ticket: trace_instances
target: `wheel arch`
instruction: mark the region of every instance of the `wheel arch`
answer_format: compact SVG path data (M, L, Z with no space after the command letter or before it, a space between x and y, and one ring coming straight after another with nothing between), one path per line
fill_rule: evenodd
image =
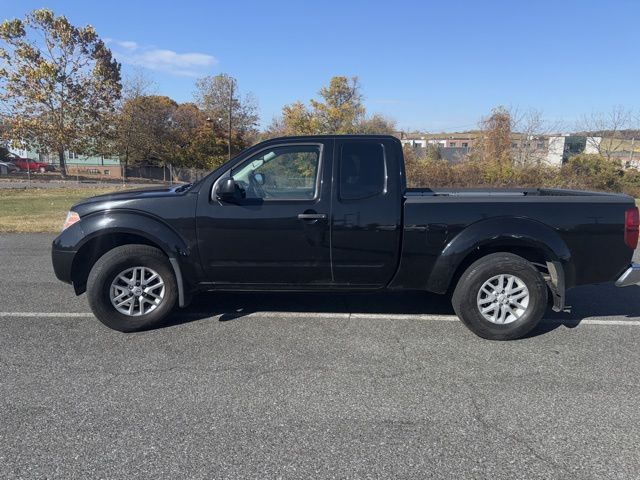
M428 280L428 290L440 293L444 293L454 287L462 274L476 260L492 253L505 252L516 254L528 260L540 270L555 281L555 285L549 285L555 295L559 292L563 298L565 285L571 285L573 281L573 266L570 250L564 241L554 229L537 221L525 218L495 218L476 223L464 229L448 243L435 263ZM554 286L558 288L560 292L553 291ZM558 303L554 298L554 304Z
M91 215L83 219L78 226L82 228L83 234L81 241L75 246L76 250L71 267L71 278L76 294L83 294L86 290L86 284L89 273L96 261L107 252L118 246L129 244L138 244L147 245L157 248L165 254L175 274L179 292L179 306L185 306L185 294L183 272L181 265L185 265L184 258L189 256L191 252L187 244L176 232L163 222L140 214L110 212L99 215Z

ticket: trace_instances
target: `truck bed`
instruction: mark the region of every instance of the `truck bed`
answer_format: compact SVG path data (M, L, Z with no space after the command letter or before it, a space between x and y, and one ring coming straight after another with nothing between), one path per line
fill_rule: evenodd
M509 201L555 202L588 203L595 201L600 202L627 203L633 198L623 194L602 192L564 189L505 189L483 188L468 189L408 188L405 193L406 201L417 202L436 200L441 201L447 198L452 200L457 199L462 199L466 201L473 199L480 201L498 201L502 199Z
M634 198L622 194L554 189L412 189L405 190L404 210L402 284L406 286L413 279L425 278L422 272L430 272L445 254L461 255L460 238L467 236L489 239L506 246L526 244L535 247L538 239L543 238L546 245L559 245L565 252L566 284L568 288L577 285L613 281L629 263L633 252L624 242L625 211L635 205ZM421 289L426 285L411 285Z

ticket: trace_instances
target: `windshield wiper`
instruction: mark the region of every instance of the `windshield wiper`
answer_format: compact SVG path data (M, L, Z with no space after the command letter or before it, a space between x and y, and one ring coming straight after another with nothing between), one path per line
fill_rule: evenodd
M175 189L175 192L182 192L187 190L193 186L193 183L188 183L180 186Z

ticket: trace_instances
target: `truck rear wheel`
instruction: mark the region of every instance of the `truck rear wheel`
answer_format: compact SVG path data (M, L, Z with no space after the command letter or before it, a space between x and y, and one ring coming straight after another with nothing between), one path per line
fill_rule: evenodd
M546 310L548 297L546 284L541 274L530 262L519 256L506 252L487 255L474 262L462 275L454 291L452 302L455 312L470 330L480 337L493 340L508 340L520 338L530 332L541 320Z
M108 327L123 332L128 332L150 328L158 324L172 311L177 299L177 286L174 274L166 256L159 249L145 245L124 245L113 249L104 254L94 265L87 280L87 291L89 304L95 316Z

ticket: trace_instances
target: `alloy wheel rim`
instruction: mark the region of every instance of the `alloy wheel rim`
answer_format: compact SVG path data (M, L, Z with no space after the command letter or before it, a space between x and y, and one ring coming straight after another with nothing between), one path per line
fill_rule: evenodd
M165 294L165 285L161 276L155 270L142 266L136 266L124 270L116 275L110 286L110 299L113 306L119 313L129 316L138 316L145 315L155 310L163 301Z
M516 321L522 317L528 308L530 300L529 290L523 280L514 275L506 274L501 274L492 277L483 283L478 292L477 297L477 306L484 319L495 324L508 324Z

